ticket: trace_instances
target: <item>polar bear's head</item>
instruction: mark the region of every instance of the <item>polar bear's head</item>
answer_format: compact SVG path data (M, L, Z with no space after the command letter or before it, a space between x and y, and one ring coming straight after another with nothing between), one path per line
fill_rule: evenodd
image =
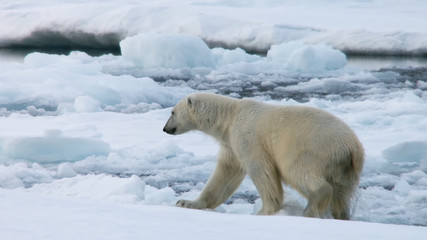
M184 133L196 129L194 119L194 96L190 95L179 102L172 110L171 115L163 129L163 131L167 133L172 135L176 135Z

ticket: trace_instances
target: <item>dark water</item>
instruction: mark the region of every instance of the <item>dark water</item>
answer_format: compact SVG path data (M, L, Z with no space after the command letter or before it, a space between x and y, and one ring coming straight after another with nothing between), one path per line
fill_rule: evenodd
M359 67L368 70L378 70L384 68L406 68L410 67L412 68L427 67L427 57L411 56L377 56L355 55L347 55L347 59L348 61L347 66ZM68 55L72 51L81 51L86 53L91 56L99 56L106 54L120 55L120 48L77 48L79 49L72 48L43 48L21 47L16 47L14 48L0 48L0 62L13 61L22 61L27 54L34 52L38 52L50 54L55 54Z
M348 61L347 66L353 66L368 70L392 69L395 68L401 69L412 68L427 68L427 57L413 56L375 56L353 55L347 55L347 59Z

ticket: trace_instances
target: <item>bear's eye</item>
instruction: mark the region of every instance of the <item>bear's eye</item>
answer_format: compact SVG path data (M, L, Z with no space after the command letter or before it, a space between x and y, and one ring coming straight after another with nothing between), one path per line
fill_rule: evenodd
M170 113L173 115L176 113L173 111Z

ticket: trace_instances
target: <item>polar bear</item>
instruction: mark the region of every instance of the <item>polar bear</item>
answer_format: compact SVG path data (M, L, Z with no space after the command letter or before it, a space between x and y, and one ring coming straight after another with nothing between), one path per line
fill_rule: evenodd
M292 187L308 199L308 203L303 214L308 217L326 217L330 214L337 219L349 219L352 196L357 188L364 161L364 150L354 132L341 120L325 111L311 107L297 106L276 106L249 99L241 100L209 93L193 93L183 99L174 107L168 120L163 129L168 134L177 135L193 130L199 130L215 138L220 143L220 150L216 168L206 184L200 196L195 201L179 200L176 206L198 209L215 208L229 198L241 183L247 173L251 177L262 199L262 207L257 214L264 215L274 214L282 208L283 194L282 182Z

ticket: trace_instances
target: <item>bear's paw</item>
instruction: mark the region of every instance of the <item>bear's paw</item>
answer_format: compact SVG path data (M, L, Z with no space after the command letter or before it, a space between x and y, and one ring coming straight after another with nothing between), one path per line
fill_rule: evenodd
M199 201L194 201L186 200L180 199L182 200L177 201L176 206L185 208L198 209L205 209L207 208L206 204Z

